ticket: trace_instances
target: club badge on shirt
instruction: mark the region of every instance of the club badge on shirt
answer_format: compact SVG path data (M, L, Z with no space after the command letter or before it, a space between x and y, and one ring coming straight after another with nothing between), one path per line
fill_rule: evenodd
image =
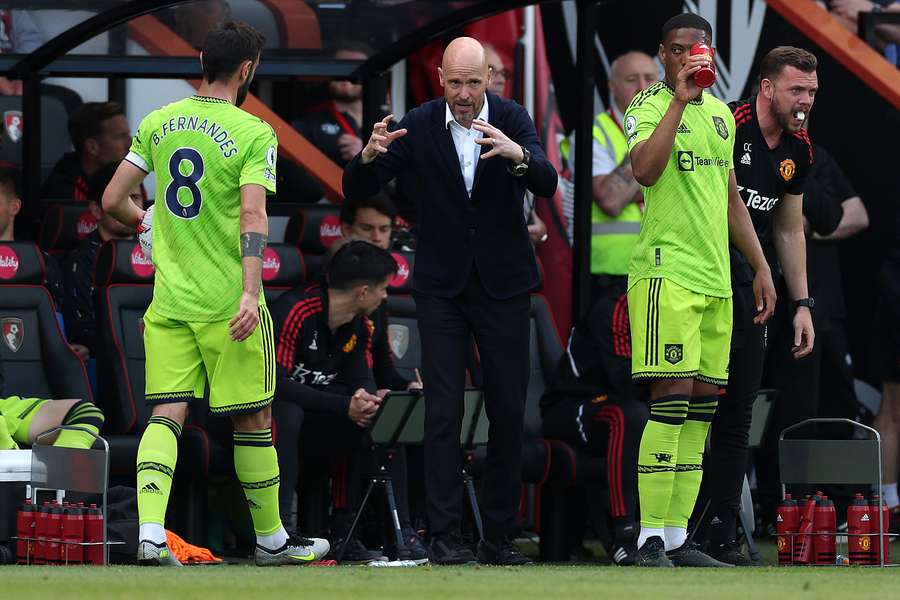
M785 159L780 163L779 168L779 172L782 178L786 181L790 181L793 177L796 171L796 165L792 159Z

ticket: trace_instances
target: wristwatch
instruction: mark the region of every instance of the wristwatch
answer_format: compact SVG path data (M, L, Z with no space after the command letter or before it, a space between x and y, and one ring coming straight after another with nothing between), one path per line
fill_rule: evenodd
M810 297L794 300L794 306L795 310L800 307L806 307L810 310L813 310L815 306L814 298Z
M522 150L523 154L523 158L521 162L513 166L510 171L514 176L520 177L526 174L528 170L531 156L531 154L529 150L523 146L520 146Z

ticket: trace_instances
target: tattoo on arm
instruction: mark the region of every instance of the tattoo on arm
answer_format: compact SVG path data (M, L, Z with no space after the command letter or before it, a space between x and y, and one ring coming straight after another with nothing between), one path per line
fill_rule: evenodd
M616 175L626 186L630 186L635 180L631 169L630 160L627 158L613 170L612 175Z
M241 254L242 258L249 257L263 258L265 249L267 244L267 235L256 232L247 232L241 234L240 238L241 242Z

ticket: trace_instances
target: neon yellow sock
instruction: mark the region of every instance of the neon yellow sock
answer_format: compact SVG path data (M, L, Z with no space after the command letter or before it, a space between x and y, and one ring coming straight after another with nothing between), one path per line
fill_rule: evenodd
M249 506L252 519L257 536L270 535L280 530L282 526L279 514L278 491L280 478L276 451L272 442L271 428L249 432L234 432L234 460L235 470L240 481Z
M173 475L177 460L178 437L181 432L181 426L173 420L163 416L154 416L149 419L148 425L141 439L137 457L137 480L139 524L154 523L164 525L167 504L171 489Z
M687 396L677 395L669 395L651 402L649 419L644 429L640 444L638 462L638 485L642 528L655 529L662 529L668 512L674 481L680 434L688 408L689 400Z
M703 453L711 422L717 406L717 396L691 397L687 415L679 437L676 468L672 495L665 521L665 527L687 528L699 491L703 474L702 467Z
M98 435L104 423L104 415L98 407L87 401L82 400L74 405L67 414L62 424L80 427ZM53 445L59 447L88 449L92 447L95 440L93 436L83 431L62 430Z

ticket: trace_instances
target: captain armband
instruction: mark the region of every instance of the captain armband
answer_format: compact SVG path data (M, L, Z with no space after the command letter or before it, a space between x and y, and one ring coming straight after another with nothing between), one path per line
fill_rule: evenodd
M262 259L267 245L267 235L257 232L247 232L241 234L240 238L241 246L241 254L242 258L251 257Z

